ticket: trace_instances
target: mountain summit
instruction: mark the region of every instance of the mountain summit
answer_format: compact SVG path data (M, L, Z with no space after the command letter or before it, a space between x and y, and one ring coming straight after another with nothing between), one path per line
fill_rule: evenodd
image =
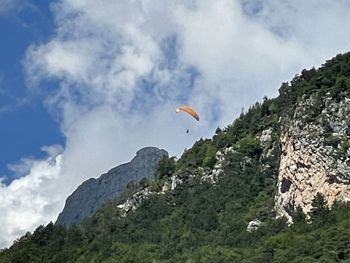
M143 179L152 180L156 166L163 156L168 156L168 153L164 150L159 149L155 147L145 147L137 152L136 156L129 162L118 166L111 169L106 173L102 175L97 179L91 178L82 183L67 199L64 209L60 214L56 222L58 224L69 226L80 223L83 219L92 215L105 203L109 200L119 197L126 188L128 184L137 184Z

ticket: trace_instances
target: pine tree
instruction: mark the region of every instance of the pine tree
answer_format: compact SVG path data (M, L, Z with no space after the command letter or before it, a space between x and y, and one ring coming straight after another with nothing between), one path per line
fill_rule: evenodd
M328 221L330 220L330 210L327 205L327 203L324 196L320 193L317 193L315 197L312 201L312 208L310 212L311 222L312 220L313 224L322 225Z

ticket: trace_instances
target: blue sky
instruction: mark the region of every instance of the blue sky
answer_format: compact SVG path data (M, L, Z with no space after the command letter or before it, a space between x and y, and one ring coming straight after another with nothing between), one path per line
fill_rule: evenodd
M289 81L304 68L317 67L337 54L350 50L350 9L348 1L320 0L253 1L239 0L154 0L150 1L110 0L62 0L50 1L0 0L0 176L7 175L0 188L0 248L10 245L14 239L42 224L55 221L67 198L83 181L100 175L116 165L130 160L141 147L154 146L165 149L172 155L180 156L185 148L189 148L200 138L213 136L215 128L228 126L240 112L265 96L270 97L276 96L281 83ZM200 114L199 123L181 114L176 115L175 110L181 104L191 104ZM184 133L188 127L191 133Z
M7 184L12 180L13 173L7 169L7 165L16 162L23 157L34 156L38 158L44 157L45 153L40 150L43 145L60 144L64 142L63 137L60 131L59 123L55 121L45 108L42 102L42 95L28 91L25 81L25 77L22 62L26 51L29 45L46 41L53 33L54 29L52 12L50 10L50 1L34 1L24 2L19 5L12 8L6 13L0 13L0 32L1 36L0 47L0 124L1 122L0 135L1 155L0 162L0 175L5 176Z

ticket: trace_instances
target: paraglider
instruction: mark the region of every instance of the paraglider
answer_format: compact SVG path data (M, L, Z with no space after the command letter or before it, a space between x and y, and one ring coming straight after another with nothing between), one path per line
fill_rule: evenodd
M184 112L190 115L195 119L198 121L199 121L199 117L198 113L189 106L180 106L180 107L176 109L176 113L183 112ZM188 134L189 133L189 129L186 129L186 134Z
M199 115L189 106L180 106L180 107L176 109L176 113L178 113L182 111L182 112L186 112L187 113L197 120L198 122L199 120Z

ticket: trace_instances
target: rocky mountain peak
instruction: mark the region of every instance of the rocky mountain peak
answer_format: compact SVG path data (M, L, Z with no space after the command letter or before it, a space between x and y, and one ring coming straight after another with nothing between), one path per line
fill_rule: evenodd
M109 200L117 198L126 188L129 182L137 183L144 178L151 180L153 178L155 169L158 163L163 156L168 156L168 153L164 150L153 147L145 147L138 151L133 159L129 162L118 166L111 169L106 173L97 178L90 178L84 182L67 198L65 206L58 218L56 224L61 224L67 226L69 226L80 223L83 219L92 215L105 203Z

